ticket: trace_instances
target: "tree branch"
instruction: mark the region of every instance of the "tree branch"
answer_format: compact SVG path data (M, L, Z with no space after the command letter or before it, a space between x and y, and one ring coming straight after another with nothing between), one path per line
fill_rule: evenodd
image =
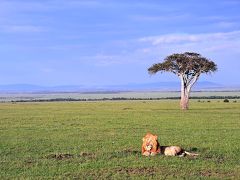
M194 75L188 85L188 91L190 91L192 87L198 79L200 75L201 74L196 74L195 77Z

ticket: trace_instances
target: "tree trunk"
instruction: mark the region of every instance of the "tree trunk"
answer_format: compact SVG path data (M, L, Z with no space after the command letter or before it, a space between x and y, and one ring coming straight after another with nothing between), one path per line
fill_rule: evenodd
M180 106L182 110L188 110L189 108L189 93L191 92L188 92L187 87L183 87L181 91L181 95Z
M183 110L188 110L189 108L189 99L190 91L191 87L188 86L189 84L186 78L182 75L180 75L181 83L181 93L180 108Z
M188 110L189 108L189 102L190 92L192 87L197 80L199 76L199 74L196 74L194 77L190 78L190 79L182 74L179 74L179 76L181 80L181 95L180 106L182 110Z

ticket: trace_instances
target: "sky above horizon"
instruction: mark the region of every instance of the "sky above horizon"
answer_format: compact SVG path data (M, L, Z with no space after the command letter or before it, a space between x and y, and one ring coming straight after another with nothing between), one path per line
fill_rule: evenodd
M181 0L164 1L158 0L51 0L0 0L0 52L1 56L0 63L0 84L29 84L53 86L58 85L115 85L119 84L178 81L178 77L170 73L158 74L151 77L146 70L153 64L162 61L166 56L175 53L182 53L188 51L194 51L214 61L218 66L218 70L215 74L201 76L199 80L231 85L240 85L240 0Z

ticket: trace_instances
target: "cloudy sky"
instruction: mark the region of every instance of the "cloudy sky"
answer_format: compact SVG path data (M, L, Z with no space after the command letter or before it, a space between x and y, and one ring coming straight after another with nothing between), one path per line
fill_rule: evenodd
M218 72L207 76L201 76L201 81L210 81L222 84L240 84L240 0L175 0L169 1L159 0L33 0L0 0L0 84L29 84L53 86L58 85L101 85L174 81L178 81L177 77L169 73L150 76L146 69L154 63L162 61L167 55L189 51L197 52L209 58L218 64Z

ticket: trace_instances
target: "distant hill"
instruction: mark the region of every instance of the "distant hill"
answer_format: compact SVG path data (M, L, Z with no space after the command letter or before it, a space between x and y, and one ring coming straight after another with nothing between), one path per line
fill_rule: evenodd
M156 82L154 83L143 83L139 84L135 83L120 85L113 85L91 86L77 85L55 86L40 86L28 84L18 84L4 85L0 85L0 92L3 93L37 93L42 92L46 93L57 92L97 92L102 91L100 92L117 91L179 91L180 89L180 82ZM201 81L196 83L193 89L194 90L233 90L240 89L240 86L231 87L223 86L223 85L212 82L205 81Z
M40 92L70 92L81 91L85 88L82 86L54 86L50 87L46 86L42 86L27 84L13 84L9 85L0 85L0 92L16 93L25 92L29 93Z
M115 86L108 86L104 88L115 90L130 90L128 91L135 90L139 90L156 91L179 91L180 89L180 82L153 82L155 83L151 83L133 84L133 83L131 84ZM194 89L200 90L203 89L223 88L223 86L219 84L211 82L203 81L205 82L199 82L196 84Z

